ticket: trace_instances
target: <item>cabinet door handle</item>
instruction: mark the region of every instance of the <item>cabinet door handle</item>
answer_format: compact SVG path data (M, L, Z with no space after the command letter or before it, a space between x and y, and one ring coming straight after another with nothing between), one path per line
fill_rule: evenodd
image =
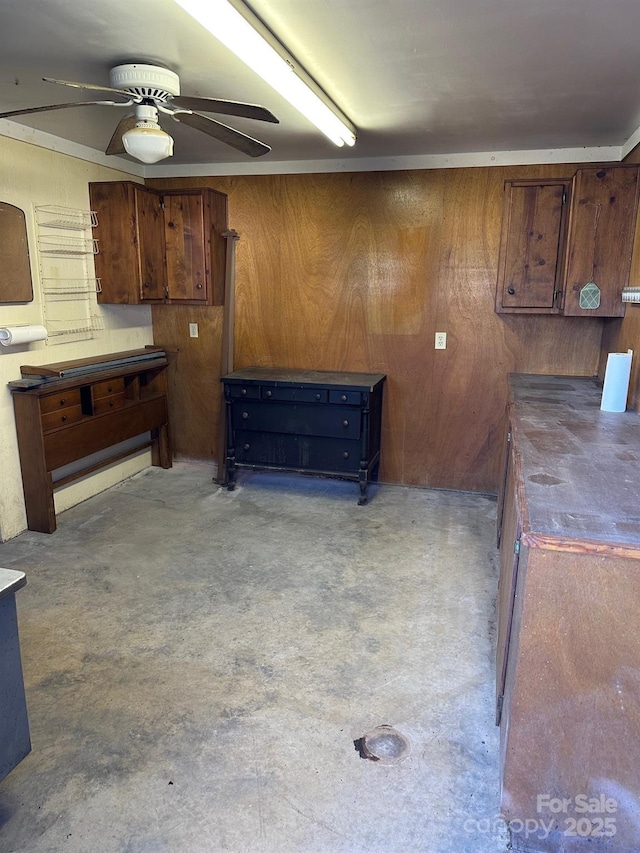
M509 295L515 295L515 290L513 287L509 287L507 292L508 292Z
M349 421L345 419L345 420L342 421L343 428L344 426L345 428L349 426Z
M196 289L202 289L203 285L201 284L197 284L196 287Z

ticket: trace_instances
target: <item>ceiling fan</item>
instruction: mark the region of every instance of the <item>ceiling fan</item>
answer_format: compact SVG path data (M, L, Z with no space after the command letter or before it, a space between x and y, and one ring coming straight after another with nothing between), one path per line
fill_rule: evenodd
M173 152L173 138L159 125L159 113L169 116L174 120L200 131L252 157L262 156L272 150L269 146L216 120L200 114L204 112L249 118L278 124L278 119L265 107L225 100L180 95L180 81L176 73L160 66L141 64L122 64L110 69L110 87L55 79L44 77L44 81L86 90L111 93L118 96L119 100L97 100L59 104L15 110L0 114L0 118L11 118L15 116L81 106L98 105L121 107L134 107L135 113L126 115L118 124L105 153L111 155L126 153L145 163L151 164L171 156Z

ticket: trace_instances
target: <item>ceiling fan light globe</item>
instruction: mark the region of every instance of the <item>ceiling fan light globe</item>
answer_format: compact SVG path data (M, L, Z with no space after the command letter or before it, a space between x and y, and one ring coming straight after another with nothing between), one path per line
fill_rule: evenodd
M136 126L123 134L122 140L126 153L146 164L152 164L172 156L174 142L172 137L161 129L154 123L138 122Z

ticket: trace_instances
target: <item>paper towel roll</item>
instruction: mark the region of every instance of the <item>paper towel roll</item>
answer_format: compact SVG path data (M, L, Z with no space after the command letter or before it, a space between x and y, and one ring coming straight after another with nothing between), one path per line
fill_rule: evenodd
M9 326L0 328L0 344L6 347L29 343L36 341L46 340L48 335L47 330L43 325L21 325L19 326Z
M608 412L624 412L626 408L631 366L632 352L626 353L609 353L607 361L600 410Z

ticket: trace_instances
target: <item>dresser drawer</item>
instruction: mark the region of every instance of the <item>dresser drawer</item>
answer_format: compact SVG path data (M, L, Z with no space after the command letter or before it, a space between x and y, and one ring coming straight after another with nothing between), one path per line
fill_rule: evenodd
M225 386L230 398L235 399L239 398L256 399L260 399L260 386L254 385L245 385L229 384Z
M361 432L361 409L324 405L298 404L268 401L260 402L232 402L232 416L234 429L322 436L351 439L359 439Z
M78 387L76 389L40 397L40 409L43 415L49 413L58 411L62 409L76 406L80 406L80 391Z
M82 409L79 403L77 405L61 407L57 410L42 415L42 425L43 433L81 420L83 416Z
M94 400L103 397L124 394L125 387L124 384L124 377L119 377L114 379L94 384L91 387L92 396Z
M336 438L275 433L264 433L239 430L235 434L236 460L237 464L280 467L302 471L306 470L319 472L358 473L360 461L360 441Z
M361 406L361 393L358 391L336 390L331 390L329 393L329 399L331 404L354 405Z
M276 387L274 388L262 388L262 399L281 401L291 401L315 403L322 402L327 403L327 390L323 389L284 387Z
M107 411L120 409L124 407L127 401L124 391L121 393L106 397L94 398L93 405L93 414L95 415L102 414Z

